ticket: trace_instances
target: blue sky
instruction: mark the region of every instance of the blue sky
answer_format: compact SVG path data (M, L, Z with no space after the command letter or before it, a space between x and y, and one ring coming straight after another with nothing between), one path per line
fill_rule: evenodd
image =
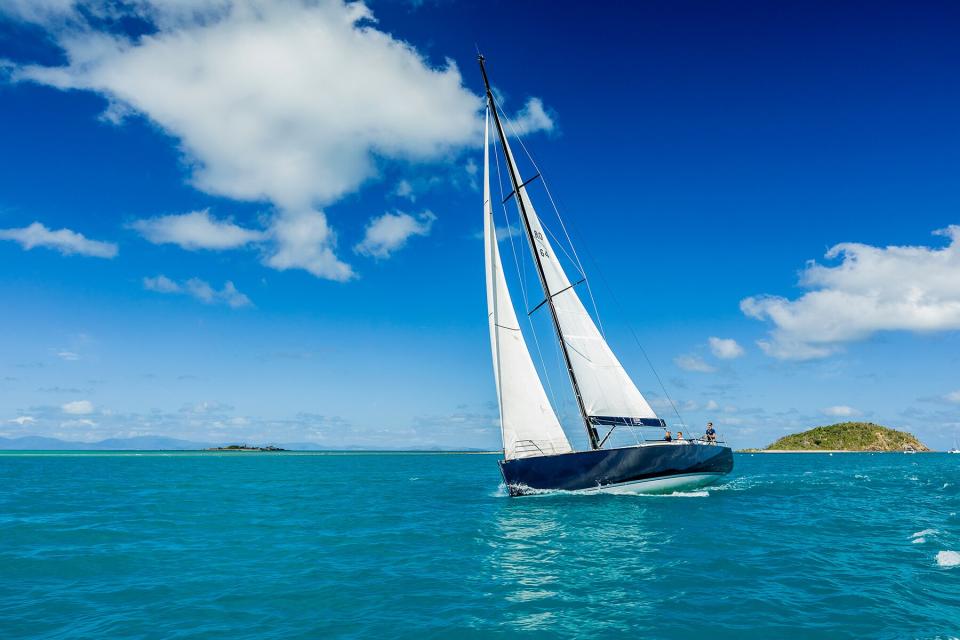
M475 42L486 53L493 82L545 175L587 267L610 343L663 418L676 421L631 334L631 326L691 426L712 419L735 446L763 445L788 432L845 419L864 419L910 430L935 447L949 447L960 430L960 240L960 125L958 10L951 3L638 3L595 10L552 3L262 3L250 0L103 3L0 0L0 436L47 435L78 441L149 433L205 441L240 440L396 447L497 447L498 437L485 314L479 176L482 83L475 62ZM562 373L547 364L559 412L577 436L576 417Z

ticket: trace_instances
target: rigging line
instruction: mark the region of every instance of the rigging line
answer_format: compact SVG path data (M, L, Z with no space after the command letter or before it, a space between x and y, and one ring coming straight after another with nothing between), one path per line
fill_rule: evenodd
M507 231L519 277L524 300L524 307L528 309L529 305L525 283L525 271L521 270L520 263L514 241L508 209L504 200L501 204L507 225ZM557 406L557 398L545 362L533 320L528 314L528 320L543 372L551 398L553 407ZM499 160L499 151L495 148L494 153L497 168L498 182L502 198L504 192ZM496 227L494 223L493 230L494 241L497 242L496 235Z
M586 275L582 269L577 266L577 262L566 250L564 246L551 230L547 224L540 220L541 226L550 236L563 253L573 264L583 279L586 280Z
M506 223L507 234L510 241L512 251L520 282L525 308L529 306L525 283L525 270L521 270L520 263L514 241L512 230L512 225L506 204L501 201L501 205ZM494 147L494 156L497 168L498 184L502 197L504 191L499 159L499 151ZM494 237L496 237L496 227L494 224Z
M542 307L547 304L548 300L554 298L560 294L568 290L572 289L580 284L585 282L585 279L582 279L560 290L555 293L548 296L529 312L528 315L531 315Z
M601 335L605 338L604 332L592 289L569 233L565 225L550 191L546 178L522 140L509 118L501 113L527 157L540 177L552 206L582 275L585 277L587 289L595 312ZM639 339L631 323L627 320L627 325L636 343L657 380L660 387L681 423L684 421L676 405L667 391L660 376ZM589 258L600 275L601 279L624 318L628 317L609 283L589 249L589 245L583 244Z
M539 176L546 192L549 200L566 238L568 244L575 258L575 262L582 275L586 280L587 289L601 335L605 339L605 335L597 304L594 297L590 283L579 257L558 209L548 185L547 181L532 155L523 143L522 137L520 137L508 116L503 116L518 142ZM558 241L558 245L562 246Z
M601 281L615 304L637 345L654 375L662 391L670 404L680 423L685 423L675 403L666 388L660 376L639 339L633 326L620 301L612 287L607 280L603 271L587 245L586 250L587 256L593 264L595 272L599 274Z

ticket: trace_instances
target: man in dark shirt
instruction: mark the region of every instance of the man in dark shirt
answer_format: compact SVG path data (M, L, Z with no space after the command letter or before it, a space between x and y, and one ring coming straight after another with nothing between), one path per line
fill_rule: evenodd
M705 434L706 440L709 442L716 442L716 433L713 426L713 422L708 422L707 427Z
M672 441L672 437L671 433L668 429L665 433L664 440L668 442Z

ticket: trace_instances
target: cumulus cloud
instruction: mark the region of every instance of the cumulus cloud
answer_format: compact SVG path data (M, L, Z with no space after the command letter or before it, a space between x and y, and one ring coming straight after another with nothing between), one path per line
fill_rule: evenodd
M53 249L64 255L79 255L111 259L118 254L118 247L114 243L92 240L88 239L80 233L67 229L51 230L39 222L33 222L30 226L19 228L0 229L0 238L17 242L26 250L30 250L36 247L43 247Z
M768 294L741 300L740 309L748 316L774 323L768 339L757 342L767 354L780 359L807 359L823 357L835 352L845 343L864 339L878 332L899 330L916 331L939 331L960 329L960 224L934 232L949 239L947 247L905 246L876 247L857 243L842 243L831 248L825 255L828 260L840 259L840 264L829 266L810 261L801 274L800 285L811 290L794 300Z
M219 220L210 216L209 209L177 215L169 215L137 220L127 225L153 244L173 244L188 250L206 249L215 250L234 249L264 239L264 232L245 228L237 225L228 220Z
M355 246L355 251L360 254L380 259L388 258L395 251L403 247L411 236L425 236L429 234L436 217L431 211L425 211L416 216L398 211L394 213L386 213L381 216L371 219L366 228L363 240Z
M276 270L303 269L316 276L342 282L352 279L355 275L352 268L337 257L334 250L336 246L336 235L327 223L326 217L320 212L305 211L279 215L273 222L271 233L276 242L276 250L266 258L265 263Z
M540 131L550 132L554 130L555 125L554 121L545 109L542 100L534 97L529 99L523 108L512 117L509 121L511 127L510 131L516 135L521 136Z
M64 413L74 415L84 415L91 414L94 410L93 404L88 400L78 400L69 402L61 406L61 408Z
M836 417L849 417L859 415L859 411L849 406L843 405L827 407L821 410L821 413L827 416Z
M80 356L77 353L70 351L63 350L56 353L57 357L67 361L75 361L80 360Z
M682 355L674 358L674 363L680 368L686 371L705 373L711 373L716 371L716 368L704 361L701 357L693 355Z
M29 416L18 416L18 417L8 420L8 422L17 424L21 426L32 424L36 423L36 418Z
M948 393L943 396L943 399L948 402L960 404L960 389L952 392Z
M222 289L216 289L207 282L198 278L192 278L182 282L177 282L161 274L155 277L143 278L143 285L145 289L159 293L188 295L206 304L225 304L233 308L238 308L252 306L251 300L244 294L238 291L232 281L226 281Z
M324 208L377 176L381 162L424 163L446 161L480 139L482 98L465 88L457 65L449 59L437 65L424 58L414 47L375 27L373 13L363 2L222 0L213 3L133 1L106 5L83 0L44 3L14 2L6 12L45 26L65 53L65 66L24 65L13 69L12 78L67 90L89 90L108 99L106 120L120 123L130 114L144 115L178 141L195 187L208 193L246 201L269 201L277 211L270 221L267 265L279 269L302 268L319 277L345 281L353 272L335 256L335 234L328 228ZM521 133L552 128L554 123L539 100L532 98L514 119ZM116 20L126 12L150 23L154 29L133 39L98 26ZM237 227L231 236L220 227L217 241L199 240L190 234L192 248L209 248L209 242L239 243L253 232ZM309 244L290 231L302 225L311 228ZM106 12L111 20L97 20ZM197 215L193 222L209 222Z
M716 337L709 337L709 346L714 356L721 359L734 359L744 355L744 350L740 344L734 339L724 339Z

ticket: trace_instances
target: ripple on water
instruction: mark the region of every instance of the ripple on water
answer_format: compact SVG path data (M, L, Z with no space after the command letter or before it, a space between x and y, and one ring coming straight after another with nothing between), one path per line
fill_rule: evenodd
M956 463L947 456L884 456L736 456L736 471L721 483L700 490L644 497L555 493L548 499L508 499L493 456L366 455L268 457L190 456L0 458L0 638L137 637L202 637L253 640L265 637L447 637L457 628L466 637L488 637L526 631L542 637L771 638L932 638L956 634L960 593L957 531L960 491L940 486L956 482Z

